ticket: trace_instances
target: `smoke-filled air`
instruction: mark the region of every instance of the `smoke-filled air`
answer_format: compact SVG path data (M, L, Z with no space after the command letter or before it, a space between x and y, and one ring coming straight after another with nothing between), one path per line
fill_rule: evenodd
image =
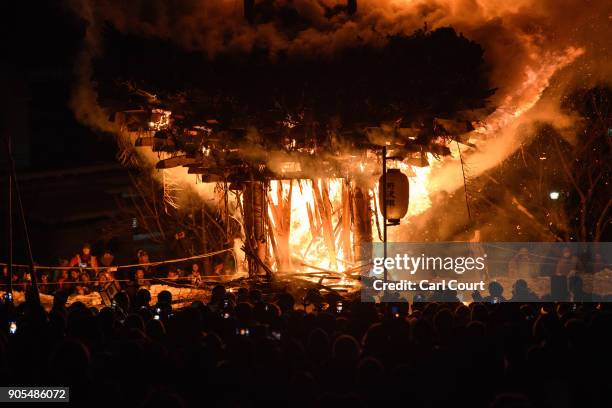
M161 40L212 61L220 55L248 55L264 48L270 63L287 58L330 58L346 49L363 45L384 48L392 37L412 34L418 30L429 32L446 26L482 47L485 67L492 92L483 108L464 113L461 118L471 121L472 129L462 139L463 144L448 142L451 155L437 156L428 153L429 167L414 167L401 163L397 164L409 174L411 191L410 206L402 227L394 230L394 238L417 239L429 218L426 213L440 201L439 194L462 195L465 184L497 166L527 143L544 124L549 124L571 144L581 143L574 137L579 118L560 109L563 99L577 84L586 87L609 81L612 67L607 50L611 36L612 3L602 0L589 2L557 0L441 0L437 1L407 0L359 0L355 12L345 12L352 2L328 0L298 0L254 1L256 15L249 21L245 17L244 2L236 0L166 2L159 1L70 1L69 6L87 23L81 54L75 66L79 82L74 84L72 107L78 119L95 129L118 134L122 132L99 104L96 78L92 66L110 50L103 40L108 27L122 34ZM173 177L187 181L192 188L210 189L194 183L195 177L180 167L172 170ZM456 232L439 233L438 238L452 238ZM278 166L278 161L270 159L270 167ZM254 148L250 155L258 155ZM299 194L295 187L292 194Z

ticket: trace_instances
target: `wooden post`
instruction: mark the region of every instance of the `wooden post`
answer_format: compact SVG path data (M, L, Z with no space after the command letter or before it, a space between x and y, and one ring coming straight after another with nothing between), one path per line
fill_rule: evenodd
M245 222L246 244L249 247L253 254L257 256L261 263L249 258L249 275L251 276L263 274L267 272L260 265L265 262L267 254L266 231L266 223L267 211L265 186L263 182L257 181L250 181L245 184L244 197L243 201Z
M351 191L350 184L346 181L342 179L342 230L341 239L344 261L353 262L353 253L351 247Z
M13 245L13 196L12 173L9 167L7 173L8 177L7 184L7 198L8 202L7 209L7 241L8 247L7 282L6 281L7 287L6 292L10 294L12 299L13 291L13 254L14 250ZM11 139L9 134L6 135L7 165L10 166L11 148Z
M332 218L331 204L329 198L329 189L325 179L321 180L321 188L319 188L318 179L314 179L313 182L313 192L315 199L315 203L319 211L324 239L328 250L328 254L331 268L337 270L337 259L334 237Z
M387 218L387 164L386 166L387 158L387 149L385 144L382 149L382 203L383 225L383 256L386 261L387 255L387 225L388 227ZM387 282L388 272L386 266L383 266L384 270L384 282Z
M370 261L371 253L364 251L367 249L364 245L372 242L372 212L370 204L369 188L365 181L356 179L354 183L353 196L353 250L356 262L364 264Z
M283 191L283 181L279 180L276 183L276 191L271 193L277 195L277 205L273 204L273 202L269 202L271 212L274 222L274 230L270 232L273 237L276 248L278 261L278 270L287 271L291 269L291 260L289 242L290 244L291 220L291 211L293 183L290 179L288 194L286 197Z
M204 204L202 204L201 209L201 223L202 233L202 253L204 254L208 252L207 232L206 225L206 216L205 212L206 210ZM203 259L203 263L202 267L205 275L212 275L212 268L210 256Z

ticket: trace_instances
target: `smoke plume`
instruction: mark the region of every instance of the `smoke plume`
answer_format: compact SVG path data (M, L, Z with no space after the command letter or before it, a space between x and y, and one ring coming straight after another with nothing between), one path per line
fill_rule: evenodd
M534 122L551 122L562 131L572 126L572 118L565 117L558 108L561 96L578 82L583 86L609 80L612 68L608 47L611 34L612 2L601 0L584 2L568 0L396 0L358 0L357 12L349 16L340 0L255 0L255 23L249 24L244 17L243 2L238 0L189 0L169 2L163 0L101 1L71 0L71 7L87 24L82 53L76 64L79 80L74 89L72 107L78 119L96 129L116 132L97 102L91 67L93 58L104 52L101 36L102 27L108 24L119 32L167 40L186 50L200 52L209 59L221 53L230 54L248 53L256 49L266 49L272 60L279 55L324 57L344 48L364 44L383 46L390 35L409 34L420 28L432 29L449 26L483 46L492 84L498 90L490 101L493 112L473 134L479 150L465 153L465 165L473 177L497 165L520 145ZM463 179L456 157L433 166L429 179L433 191L453 191L462 185Z

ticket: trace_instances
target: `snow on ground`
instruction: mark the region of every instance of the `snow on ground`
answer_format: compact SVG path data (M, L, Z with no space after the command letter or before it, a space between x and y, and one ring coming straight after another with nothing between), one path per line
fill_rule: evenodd
M196 300L208 301L210 296L210 290L205 288L179 288L167 285L156 284L152 285L148 288L151 293L152 304L156 302L157 296L162 290L169 290L172 294L173 301L178 307ZM102 299L98 292L94 292L87 295L75 295L69 296L67 304L69 305L75 302L81 302L89 307L94 307L100 309L106 306L102 303ZM41 294L40 296L42 305L47 311L51 309L53 302L53 295ZM25 297L24 292L19 292L15 291L13 294L14 301L16 305L25 302ZM3 296L5 292L0 292Z
M161 284L155 284L148 288L151 294L152 303L156 303L157 295L164 290L169 290L172 294L173 302L177 308L188 304L195 300L200 300L208 303L210 296L210 288L175 287ZM592 275L589 274L581 275L585 291L594 293L600 295L607 295L612 294L612 270L607 269ZM533 278L525 279L530 289L540 297L550 293L550 278L546 277L537 277ZM103 308L102 298L96 291L88 295L73 295L68 298L68 305L76 302L81 302L90 307ZM498 281L504 288L504 297L511 298L512 286L515 280L505 277L495 277L490 281ZM50 310L53 302L53 296L44 294L40 294L41 302L46 310ZM25 301L24 292L14 292L14 300L15 304L19 304ZM460 299L471 301L471 292L459 293ZM483 296L488 294L486 290ZM0 292L2 296L5 292Z

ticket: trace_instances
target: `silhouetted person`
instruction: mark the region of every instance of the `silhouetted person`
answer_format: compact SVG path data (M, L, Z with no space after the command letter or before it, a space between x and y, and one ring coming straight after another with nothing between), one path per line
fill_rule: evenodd
M172 292L166 290L160 291L157 296L157 302L153 309L154 316L159 316L162 320L166 320L172 313Z
M488 286L489 296L484 297L481 301L488 303L495 303L493 304L504 302L507 300L503 296L504 287L500 283L493 281L495 282L490 282Z
M571 301L576 302L591 302L597 300L597 296L595 294L591 293L585 291L583 285L583 279L579 276L575 275L568 278L568 289L570 293L571 297Z
M134 299L134 308L137 309L142 309L140 308L148 309L150 308L151 296L150 292L148 289L144 288L139 288Z
M513 285L511 302L534 302L538 301L537 295L530 290L526 281L522 279L518 279Z

